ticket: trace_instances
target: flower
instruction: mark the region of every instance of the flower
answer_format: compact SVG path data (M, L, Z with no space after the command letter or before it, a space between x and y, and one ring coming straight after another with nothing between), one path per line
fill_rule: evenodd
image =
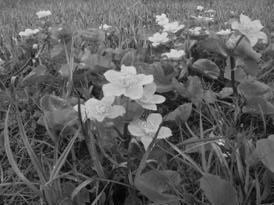
M39 11L35 14L37 15L39 19L42 18L52 15L51 11L49 10L41 10L43 11Z
M142 106L144 108L150 110L157 110L157 108L156 104L160 104L164 102L165 101L165 97L160 95L156 95L154 94L156 91L156 87L157 87L155 83L151 83L144 86L144 89L143 96L139 99L135 101Z
M105 24L101 24L99 27L99 29L106 30L110 29L112 26Z
M199 11L203 11L204 9L204 7L200 5L199 5L195 8Z
M162 121L162 116L158 113L153 113L148 116L146 121L145 121L138 119L133 121L128 125L128 129L131 134L139 138L143 144L145 149L147 149L150 143L152 142L153 138L157 132ZM159 139L163 139L172 136L172 131L167 127L162 126L159 131L157 137Z
M252 47L256 44L259 39L261 39L265 42L267 42L267 35L263 32L261 30L263 27L260 21L261 20L257 20L251 21L251 20L248 16L241 14L240 17L240 22L236 21L232 22L231 25L232 29L237 30L248 38Z
M164 53L163 52L162 56L165 56L169 59L176 60L180 60L182 57L183 56L185 55L185 51L183 50L181 50L171 49L170 52Z
M164 14L158 15L156 15L156 22L159 24L157 25L163 26L168 23L169 23L169 19L167 18L166 14L162 13Z
M18 32L20 33L18 34L22 37L28 37L36 34L41 30L37 29L25 29L25 31Z
M107 96L109 97L105 97L100 100L98 100L94 98L92 98L87 101L86 101L84 105L81 105L81 114L83 118L83 121L88 120L86 119L95 120L102 122L105 118L109 118L112 119L116 118L125 114L125 109L123 106L117 105L112 105L116 97L112 96ZM78 106L76 107L75 105L74 109L78 112Z
M163 26L164 28L164 30L162 31L166 32L175 33L180 30L184 28L184 25L178 25L180 24L176 21L174 22L168 23Z
M33 44L32 48L36 50L37 48L38 50L38 44Z
M232 33L231 29L224 29L226 30L223 29L215 33L218 35L222 35L220 36L227 35L228 35Z
M189 31L191 35L200 35L200 33L202 29L201 27L197 27L193 28L190 28Z
M143 85L145 85L153 82L153 75L137 74L136 69L134 66L128 66L122 65L121 67L121 71L110 70L104 73L105 78L110 82L110 83L103 85L103 88L104 96L117 96L124 95L134 100L139 99L143 96Z
M148 40L152 42L152 45L156 47L157 46L161 44L161 43L165 43L169 41L168 36L167 38L168 34L169 33L165 32L162 33L156 32L153 36L148 38Z

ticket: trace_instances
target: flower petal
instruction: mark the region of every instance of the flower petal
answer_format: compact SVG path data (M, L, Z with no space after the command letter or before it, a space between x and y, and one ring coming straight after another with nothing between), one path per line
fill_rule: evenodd
M117 71L113 70L109 70L105 72L104 75L106 79L110 82L116 82L120 80L121 78L121 73Z
M152 138L151 138L147 136L143 137L141 137L141 141L144 146L144 147L146 151L148 147L152 141Z
M256 26L256 31L258 29L259 32L264 26L262 25L260 20L254 20L253 22L252 20L252 24L255 28Z
M123 73L134 74L138 73L136 71L136 68L133 66L128 66L122 65L121 68L121 72Z
M243 14L240 15L240 20L241 24L250 24L251 23L251 19L247 16Z
M257 37L263 41L265 43L269 42L268 41L268 38L266 34L263 32L261 31L257 33Z
M145 85L144 88L144 94L145 96L149 96L153 95L156 91L157 87L155 83L153 81L153 83Z
M144 108L148 110L155 110L156 112L157 108L156 104L150 103L136 102L138 103Z
M115 99L115 96L106 96L102 98L101 101L103 103L108 105L112 105Z
M158 95L153 95L151 99L151 103L160 104L164 102L165 102L166 98L164 96Z
M168 137L172 136L172 131L169 129L171 128L165 127L164 126L160 128L157 138L160 139L168 138Z
M108 118L113 119L119 117L117 116L121 116L125 114L125 112L126 112L124 107L119 105L114 105L111 109L107 116Z
M162 117L161 114L157 113L154 113L150 114L147 118L147 123L148 125L152 125L156 133L157 129L158 131L159 125L160 125L162 121Z
M130 124L128 125L128 129L131 135L138 137L141 137L145 136L145 132L144 131L140 126L140 124L141 120L137 120L130 122Z
M103 89L104 96L119 96L125 93L125 89L110 83L103 85L102 89Z
M153 76L153 75L138 74L139 83L138 81L138 83L142 85L144 85L152 83L154 79Z
M258 40L258 37L256 36L257 35L251 34L246 36L250 42L250 43L252 47L255 46Z
M125 94L124 95L134 100L139 99L143 96L143 86L138 84L136 86L130 87L125 90Z

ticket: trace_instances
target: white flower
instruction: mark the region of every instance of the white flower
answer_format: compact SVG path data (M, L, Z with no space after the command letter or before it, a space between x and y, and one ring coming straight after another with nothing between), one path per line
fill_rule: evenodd
M204 9L204 7L200 5L199 5L195 8L199 11L203 11Z
M101 24L99 27L99 29L103 30L107 30L111 28L112 26L105 24Z
M180 30L184 28L184 25L178 25L180 24L176 21L174 22L168 23L163 26L164 28L164 30L162 31L166 32L175 33Z
M194 28L190 28L189 31L191 35L200 35L202 28L200 27L196 27Z
M170 52L164 53L163 52L162 56L165 56L169 59L175 60L179 60L185 55L185 51L183 50L181 50L171 49Z
M32 48L34 49L38 49L38 44L33 44Z
M146 149L147 149L158 129L162 121L162 117L159 113L153 113L148 116L146 121L145 121L138 119L134 121L133 121L128 125L128 129L130 133L134 136L138 137L141 141ZM161 127L158 133L157 138L160 139L168 138L168 137L172 136L172 134L171 130L167 127Z
M223 30L223 29L215 33L218 35L222 35L220 36L227 35L228 35L232 33L231 29L227 29Z
M249 40L252 47L256 44L259 39L261 39L265 42L267 42L267 35L263 32L261 30L263 27L260 21L261 20L257 20L251 21L251 20L248 16L241 14L240 17L240 22L236 21L235 21L231 23L232 29L237 30L247 37Z
M125 114L125 109L123 106L117 105L112 105L116 97L112 96L108 96L110 97L105 97L100 100L98 100L94 98L92 98L87 101L86 101L84 105L81 105L81 114L84 122L86 119L95 120L102 122L105 118L109 118L112 119L116 118ZM77 107L75 105L74 108L77 112L78 110L78 104Z
M121 71L110 70L104 73L105 78L110 82L110 83L103 85L103 88L104 96L117 96L124 95L134 100L139 99L143 96L143 85L149 84L153 82L153 76L151 75L137 74L136 69L135 67L122 65L121 67Z
M160 95L156 95L154 94L156 91L157 87L155 83L150 83L152 84L145 85L144 88L143 96L139 99L135 101L142 106L144 108L150 110L157 110L157 108L156 104L160 104L164 102L165 101L165 97Z
M169 23L169 19L167 18L166 14L162 13L164 14L158 15L156 15L156 22L159 24L157 25L163 26L168 23Z
M49 10L41 10L43 11L39 11L35 14L37 15L39 19L42 18L52 15L51 11Z
M25 29L25 31L18 32L20 33L18 34L22 37L28 37L36 34L41 30L37 29Z
M153 46L155 47L161 44L161 43L165 43L169 41L168 36L167 38L168 34L167 32L160 33L158 32L156 33L151 37L148 38L149 41L151 41Z

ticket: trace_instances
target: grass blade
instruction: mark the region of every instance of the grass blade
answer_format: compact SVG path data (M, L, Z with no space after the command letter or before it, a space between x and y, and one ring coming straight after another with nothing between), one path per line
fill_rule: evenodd
M48 184L52 182L56 177L57 179L57 176L65 162L67 158L68 154L69 154L71 149L74 144L74 143L78 136L80 131L80 129L78 129L76 133L75 133L73 137L63 152L53 167L53 169L50 175L50 178L48 182L46 183Z
M6 114L4 132L4 143L5 151L7 155L8 160L14 171L19 178L32 190L38 195L42 197L42 193L28 180L20 170L13 156L12 151L10 145L9 136L8 125L10 110L10 105Z

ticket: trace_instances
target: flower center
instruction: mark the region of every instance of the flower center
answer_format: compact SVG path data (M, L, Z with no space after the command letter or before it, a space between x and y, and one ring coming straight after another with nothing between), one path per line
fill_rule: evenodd
M120 82L123 87L128 88L129 88L137 84L137 81L136 76L135 76L131 74L125 74L121 80Z
M97 106L95 107L98 114L104 114L109 112L110 108L110 106L102 104L97 104L99 105L95 105Z

